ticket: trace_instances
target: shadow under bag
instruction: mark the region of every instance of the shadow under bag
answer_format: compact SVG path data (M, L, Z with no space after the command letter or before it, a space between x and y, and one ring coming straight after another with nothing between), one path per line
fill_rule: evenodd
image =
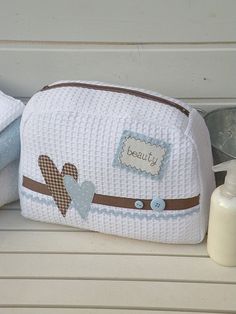
M203 239L207 230L210 196L215 186L212 168L211 145L207 128L203 119L195 109L178 100L140 89L129 88L96 82L74 81L63 81L46 86L32 97L26 107L22 118L21 127L20 197L23 216L36 220L67 225L131 238L168 243L200 243Z

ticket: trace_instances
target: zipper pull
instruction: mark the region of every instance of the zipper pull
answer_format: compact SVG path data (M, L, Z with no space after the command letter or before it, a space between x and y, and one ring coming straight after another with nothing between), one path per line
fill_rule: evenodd
M44 91L49 89L51 87L49 85L45 85L40 91Z

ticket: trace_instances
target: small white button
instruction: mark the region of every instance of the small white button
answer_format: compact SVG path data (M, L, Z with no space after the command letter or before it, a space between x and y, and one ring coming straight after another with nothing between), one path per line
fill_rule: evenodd
M135 203L135 207L138 209L142 209L144 205L142 201L140 200L136 200Z

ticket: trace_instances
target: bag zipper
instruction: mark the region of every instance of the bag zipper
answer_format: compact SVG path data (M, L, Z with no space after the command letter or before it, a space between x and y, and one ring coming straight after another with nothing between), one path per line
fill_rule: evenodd
M120 87L110 86L106 86L93 84L74 82L68 82L66 83L60 83L53 85L48 85L43 87L40 91L44 91L56 88L65 87L76 87L89 89L105 91L109 91L117 93L127 94L146 99L158 102L176 108L188 117L190 112L185 108L180 105L179 104L172 101L164 98L139 91Z

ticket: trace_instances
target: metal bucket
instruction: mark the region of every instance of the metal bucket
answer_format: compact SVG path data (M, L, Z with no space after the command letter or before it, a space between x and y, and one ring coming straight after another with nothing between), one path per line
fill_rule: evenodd
M214 164L216 164L232 159L236 159L236 107L229 108L224 108L212 111L205 115L205 119L210 135L212 146L212 150L213 154ZM225 182L224 181L225 173L216 173L216 181L217 187Z

